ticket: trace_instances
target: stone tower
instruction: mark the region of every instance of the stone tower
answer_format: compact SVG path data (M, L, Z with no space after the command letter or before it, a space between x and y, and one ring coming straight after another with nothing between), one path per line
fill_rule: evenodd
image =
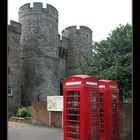
M47 4L46 8L42 8L42 3L33 3L33 7L30 6L30 3L23 5L19 10L19 22L20 22L22 26L21 31L22 32L21 36L22 58L22 81L21 85L22 95L22 100L23 104L30 104L32 100L36 100L38 97L42 100L46 101L47 94L48 95L58 95L59 93L59 85L58 78L59 80L58 63L59 58L58 60L59 55L58 48L58 13L57 9L52 6L48 4Z
M48 4L47 4L45 9L42 3L33 3L33 7L30 6L30 2L20 7L19 12L19 23L13 21L12 20L8 26L8 90L10 94L8 94L8 113L12 115L17 109L21 105L30 105L32 100L39 100L46 101L47 96L59 95L63 95L63 90L62 81L67 77L72 75L81 74L79 67L82 62L83 56L91 52L92 38L92 32L87 26L81 26L78 30L75 25L68 27L62 31L62 36L58 34L58 12L56 8Z
M92 30L89 28L85 26L80 26L79 30L78 28L77 30L76 26L72 26L65 28L62 32L62 37L68 38L69 42L67 52L68 50L67 54L68 54L66 62L66 75L69 76L77 74L81 74L81 72L79 68L80 65L82 61L84 55L87 55L90 51L91 53L92 37Z
M21 102L21 60L20 62L21 53L20 38L21 32L21 25L18 23L14 21L10 21L10 25L8 25L8 41L7 39L8 45L8 78L8 115L13 115L17 110L19 106L20 108Z

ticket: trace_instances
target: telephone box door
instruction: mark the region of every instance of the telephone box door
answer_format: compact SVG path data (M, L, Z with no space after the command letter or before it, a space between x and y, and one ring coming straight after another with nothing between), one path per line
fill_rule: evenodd
M89 126L87 130L88 132L87 131L89 138L88 136L88 140L99 140L99 96L98 92L92 89L88 89L87 92L88 96L89 95L87 99L88 100L87 103L87 109L88 109L90 113L88 115L90 116L86 117L89 119L87 120L88 124L87 125Z
M118 137L119 135L119 113L120 115L119 110L119 94L117 92L113 91L112 93L111 91L111 95L112 101L111 99L112 103L112 139L114 139Z
M68 132L64 135L66 135L65 138L68 137L66 138L73 139L80 139L80 90L71 90L66 92L66 98L65 96L66 102L66 115L65 113L66 126L65 131Z

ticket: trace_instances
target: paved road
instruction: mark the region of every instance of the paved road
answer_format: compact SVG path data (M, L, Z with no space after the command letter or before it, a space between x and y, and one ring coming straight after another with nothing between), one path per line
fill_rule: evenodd
M43 126L45 127L29 124L18 123L12 122L8 122L8 140L63 140L63 130L59 128L50 128Z

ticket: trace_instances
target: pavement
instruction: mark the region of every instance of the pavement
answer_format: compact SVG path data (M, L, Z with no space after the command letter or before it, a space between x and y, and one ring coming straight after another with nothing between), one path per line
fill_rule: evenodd
M53 128L45 126L32 124L28 124L15 122L10 122L9 120L8 125L8 140L63 140L63 129L59 128ZM132 140L132 131L130 130L121 130L120 137L117 139L115 140Z
M115 140L133 140L133 137L132 130L121 130L120 133L120 137Z
M52 128L45 126L36 125L32 124L28 124L13 122L8 122L8 140L63 140L63 129L59 128Z

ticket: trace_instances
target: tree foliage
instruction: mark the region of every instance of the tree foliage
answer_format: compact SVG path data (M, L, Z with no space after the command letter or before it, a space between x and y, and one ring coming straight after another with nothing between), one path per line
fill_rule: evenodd
M87 54L89 55L84 56L83 62L80 67L83 73L91 75L95 75L98 79L108 79L116 81L119 85L120 93L121 100L123 96L127 96L131 97L132 91L132 26L128 24L124 25L121 25L120 23L119 27L118 27L114 30L109 35L106 40L103 40L99 42L94 42L92 46L92 50L93 50L92 54Z

